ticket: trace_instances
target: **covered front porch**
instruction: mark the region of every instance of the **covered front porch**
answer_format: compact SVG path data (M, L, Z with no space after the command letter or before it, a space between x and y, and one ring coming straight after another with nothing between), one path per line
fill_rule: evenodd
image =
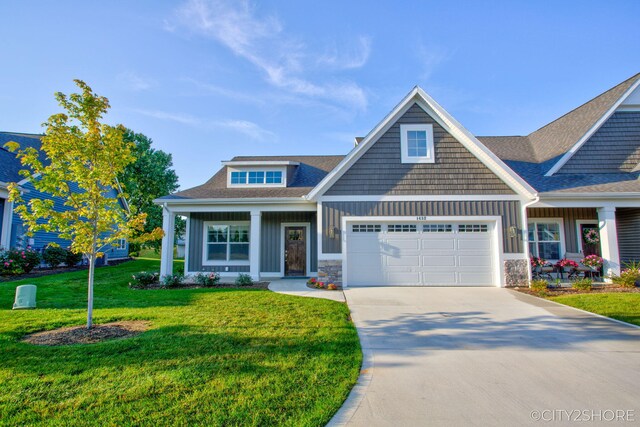
M636 203L627 201L607 202L598 201L590 202L584 200L576 201L545 199L527 208L527 235L529 256L542 258L546 262L545 267L532 269L532 276L542 278L558 283L567 282L578 277L591 277L596 282L609 282L612 275L619 275L625 263L640 260L640 246L637 239L640 234L640 209ZM581 261L591 254L602 258L604 264L598 269L586 269ZM580 269L562 268L557 263L564 259L572 260L580 265Z
M173 267L173 250L175 217L179 215L186 218L185 253L185 275L193 275L203 272L218 272L223 279L232 280L240 274L249 274L253 280L288 277L305 277L317 275L317 220L315 204L303 203L284 206L272 205L268 206L242 205L212 206L163 206L163 229L165 233L162 244L161 275L171 274Z

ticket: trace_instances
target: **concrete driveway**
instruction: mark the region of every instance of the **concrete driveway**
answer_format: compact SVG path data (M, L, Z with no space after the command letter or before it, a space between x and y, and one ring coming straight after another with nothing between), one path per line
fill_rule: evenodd
M345 405L332 421L331 425L376 426L430 426L495 425L499 426L584 424L591 425L640 425L640 329L628 326L505 289L490 288L349 288L345 294L361 338L365 355L364 373ZM607 422L613 413L617 411L618 422ZM581 421L569 422L569 418L581 416Z

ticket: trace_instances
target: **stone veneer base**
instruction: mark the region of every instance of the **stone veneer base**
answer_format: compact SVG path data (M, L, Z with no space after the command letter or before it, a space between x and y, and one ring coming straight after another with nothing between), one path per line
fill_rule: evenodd
M342 285L342 260L318 260L318 280L328 283L333 283L340 286Z
M520 259L516 260L504 260L504 270L506 287L527 286L529 285L529 278L528 274L529 270L529 261L525 259Z

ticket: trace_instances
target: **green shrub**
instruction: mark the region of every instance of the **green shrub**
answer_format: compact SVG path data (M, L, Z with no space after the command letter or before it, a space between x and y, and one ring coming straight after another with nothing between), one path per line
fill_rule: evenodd
M195 282L203 286L214 286L219 283L220 279L220 275L214 271L210 273L199 273L195 275Z
M546 280L542 279L535 279L530 282L530 288L534 291L538 292L542 292L546 291L548 286L548 282Z
M44 261L49 267L54 268L59 266L66 261L67 254L67 250L63 248L56 246L47 246L44 251L42 257Z
M639 280L640 282L640 269L636 268L627 268L621 272L620 276L612 276L612 282L620 286L628 288L634 288Z
M132 275L133 282L129 282L129 287L135 289L143 289L153 284L157 284L159 281L159 273L155 272L143 272L145 271Z
M249 286L253 284L253 280L249 274L240 273L236 279L234 283L238 286Z
M182 274L170 274L162 277L162 284L166 287L176 287L182 284L184 277Z
M180 264L176 266L175 271L179 274L184 276L185 268L184 264Z
M589 278L584 278L580 279L577 279L572 282L572 287L573 289L582 290L591 290L592 288L593 280Z
M0 251L0 275L18 275L28 273L40 264L41 260L40 255L36 252L29 248L24 250L16 249L5 251Z
M82 259L83 255L81 253L79 254L75 253L70 250L66 250L65 264L69 267L73 267L77 265Z

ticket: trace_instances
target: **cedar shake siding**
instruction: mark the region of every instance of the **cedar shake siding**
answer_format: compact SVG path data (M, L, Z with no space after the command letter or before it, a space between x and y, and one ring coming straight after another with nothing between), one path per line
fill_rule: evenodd
M616 212L618 241L620 258L622 263L634 261L640 261L640 208L618 208Z
M609 173L632 172L640 163L640 112L615 112L573 156L558 172L567 174L602 173Z
M341 225L343 216L406 216L408 220L416 216L502 216L503 248L505 253L523 253L522 234L521 206L519 201L401 201L396 202L323 202L322 206L323 234L323 253L341 253ZM520 232L518 237L512 238L508 237L507 229L514 225ZM334 229L334 238L330 237L329 229Z
M598 215L596 208L527 208L528 219L549 218L563 218L564 235L566 248L565 249L566 252L578 252L578 233L576 223L579 220L593 220L594 223L598 224Z
M325 194L330 195L423 195L427 194L442 195L514 194L514 191L492 172L420 107L415 103L402 117L363 154ZM400 124L433 124L434 137L435 163L423 163L405 164L401 163L400 133Z
M261 217L260 256L260 271L264 273L280 273L283 252L282 247L281 223L309 223L310 271L313 272L317 271L317 235L316 212L263 212ZM189 221L189 263L187 271L194 272L202 271L232 272L249 272L249 265L236 266L230 265L226 271L226 265L214 266L204 266L202 262L203 253L204 221L250 221L250 214L246 212L219 212L217 213L191 213Z

